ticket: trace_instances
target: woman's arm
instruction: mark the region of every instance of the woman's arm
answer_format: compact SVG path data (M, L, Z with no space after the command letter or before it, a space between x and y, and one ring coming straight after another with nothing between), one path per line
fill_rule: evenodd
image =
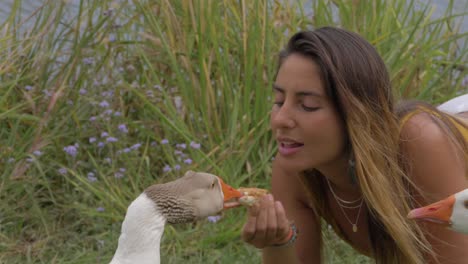
M242 239L246 242L262 250L263 259L263 263L267 264L284 263L292 264L297 263L320 263L320 226L317 222L313 211L307 204L305 191L297 173L285 173L275 161L273 167L272 190L272 195L266 196L257 204L250 208L248 218L242 233ZM289 221L294 222L298 230L298 234L296 242L287 246L281 247L275 247L272 245L284 243L290 228Z
M402 130L403 150L411 165L411 178L425 196L427 200L420 196L415 197L416 201L421 205L428 204L444 198L468 187L468 180L466 179L467 165L465 159L464 153L460 153L444 132L431 118L428 114L422 113L414 116L406 123ZM465 263L468 258L468 236L459 234L440 226L428 223L421 223L421 226L427 235L427 239L431 244L434 252L438 257L439 263ZM436 263L431 257L429 261Z

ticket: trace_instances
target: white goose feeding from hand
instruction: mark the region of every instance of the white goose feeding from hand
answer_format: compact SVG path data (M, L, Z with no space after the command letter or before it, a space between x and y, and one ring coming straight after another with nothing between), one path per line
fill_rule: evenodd
M424 207L414 209L408 214L408 218L413 219L432 222L438 224L444 225L453 230L460 233L468 234L468 189L461 191L442 200Z
M171 224L192 222L197 219L217 214L224 208L228 208L236 206L228 201L243 196L239 191L226 184L217 176L207 173L188 171L184 176L174 181L150 186L132 202L128 208L122 226L117 249L110 264L160 264L160 243L166 222Z

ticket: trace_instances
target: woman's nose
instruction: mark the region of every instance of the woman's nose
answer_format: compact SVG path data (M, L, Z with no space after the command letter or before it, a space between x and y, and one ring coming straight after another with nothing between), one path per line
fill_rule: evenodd
M273 109L271 115L271 124L272 128L291 128L295 126L296 124L292 111L291 107L290 107L285 104L281 106L277 106L276 109Z

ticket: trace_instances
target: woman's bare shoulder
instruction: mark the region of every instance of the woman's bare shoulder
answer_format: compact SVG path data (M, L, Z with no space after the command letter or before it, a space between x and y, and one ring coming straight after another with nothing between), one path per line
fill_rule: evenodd
M409 163L410 171L410 175L415 184L423 191L430 194L433 199L440 199L453 193L460 188L467 186L466 173L466 163L464 153L457 149L447 133L429 113L419 113L412 116L403 126L401 132L401 143L404 154L405 162Z

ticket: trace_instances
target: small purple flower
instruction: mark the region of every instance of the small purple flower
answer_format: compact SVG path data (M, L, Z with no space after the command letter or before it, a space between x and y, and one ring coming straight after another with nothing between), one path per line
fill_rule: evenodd
M190 143L190 146L194 149L200 149L201 146L200 143L197 143L193 141Z
M127 153L131 151L131 149L130 148L126 148L122 150L124 151L122 152Z
M42 155L43 153L39 150L37 150L33 152L34 155L38 157Z
M97 181L97 177L94 176L96 175L92 172L89 172L87 175L88 180L91 182L95 182Z
M23 88L27 91L29 91L33 90L34 87L30 85L27 85Z
M109 136L110 135L106 132L102 132L101 134L101 138L104 138Z
M115 42L116 40L116 38L114 34L110 34L109 37L109 42Z
M51 97L52 95L52 93L46 89L44 89L43 92L46 98L47 97Z
M186 164L192 164L193 161L189 158L187 159L185 159L184 162Z
M104 212L105 210L105 208L103 207L99 207L95 209L99 212Z
M170 172L172 170L170 166L169 165L165 165L163 169L164 172Z
M180 144L176 144L176 148L185 149L186 149L186 144L184 143Z
M112 109L108 109L104 111L103 114L106 115L112 115L113 111Z
M208 216L207 219L209 222L214 223L218 222L222 217L221 215L218 215L214 216Z
M108 102L105 100L104 100L100 102L99 105L100 107L105 108L109 107L110 106Z
M118 117L116 116L122 116L122 113L119 111L115 111L114 114L114 116Z
M118 130L123 133L128 133L128 129L126 125L125 124L122 124L118 125Z
M83 61L84 65L92 65L94 63L94 59L91 57L87 57L89 58L85 58L81 61Z
M103 159L105 160L104 161L109 164L113 163L112 162L111 158L107 157Z
M178 171L179 169L180 171L181 167L179 164L177 164L174 166L174 170Z
M89 139L89 143L93 143L97 141L98 140L94 137L90 137Z
M93 117L90 117L89 121L94 121L98 118L95 116L91 116Z
M82 87L79 91L80 96L81 95L85 95L87 92L87 90L83 88Z
M65 146L63 150L69 155L73 157L77 157L76 156L78 153L77 147L73 145L69 145L71 146Z
M35 160L32 158L26 158L26 162L31 163Z
M62 175L66 175L67 173L67 169L62 167L63 168L58 169L58 173Z
M97 146L99 147L97 148L102 148L106 145L105 144L104 142L98 142Z
M180 155L180 156L184 154L183 152L179 150L175 150L174 153L176 155Z
M161 144L164 145L169 143L169 140L167 139L163 139L162 141L161 139Z
M116 172L114 175L114 176L116 179L120 179L124 177L124 173L120 172Z
M156 147L157 143L156 141L152 141L150 144L150 146L154 147L155 145Z
M109 137L105 140L108 142L113 143L111 142L116 142L119 140L117 138L113 137Z
M142 144L140 143L136 143L138 144L134 144L134 145L130 147L130 149L135 150L141 147Z

